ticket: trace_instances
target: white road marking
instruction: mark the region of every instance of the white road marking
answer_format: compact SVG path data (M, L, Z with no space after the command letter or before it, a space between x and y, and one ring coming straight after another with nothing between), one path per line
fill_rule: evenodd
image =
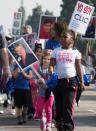
M96 111L91 109L88 110L88 111L93 113L96 114Z

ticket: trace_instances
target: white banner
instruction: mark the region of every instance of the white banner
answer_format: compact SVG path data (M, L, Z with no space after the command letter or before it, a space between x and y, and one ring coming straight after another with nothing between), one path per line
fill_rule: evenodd
M14 14L13 23L12 34L15 35L20 35L21 24L22 16L22 12L15 12Z
M31 49L28 44L24 39L22 36L21 38L15 41L9 45L8 46L8 50L10 54L16 62L18 66L19 66L21 70L24 70L33 64L38 63L38 58L37 57Z
M69 24L69 29L73 30L74 31L83 35L85 35L85 33L87 29L89 23L92 15L95 8L94 7L79 1L77 3L74 11Z

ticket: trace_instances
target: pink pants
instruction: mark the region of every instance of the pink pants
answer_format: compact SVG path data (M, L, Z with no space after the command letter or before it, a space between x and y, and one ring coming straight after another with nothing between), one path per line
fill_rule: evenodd
M36 113L38 117L40 117L41 120L43 116L43 109L45 109L46 116L47 120L47 123L51 123L52 121L52 109L54 98L54 96L50 96L48 100L47 100L43 97L42 96L38 96L36 106Z

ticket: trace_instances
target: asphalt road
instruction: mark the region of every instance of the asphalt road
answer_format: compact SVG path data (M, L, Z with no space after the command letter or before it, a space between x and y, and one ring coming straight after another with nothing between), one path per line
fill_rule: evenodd
M76 104L75 106L74 121L76 126L74 131L96 131L96 87L95 89L93 85L92 85L85 90L87 91L84 91L81 97L80 104L79 102L79 106L78 108ZM33 120L29 120L25 125L20 126L16 125L16 121L15 116L11 115L1 115L0 113L0 131L40 131L39 124L40 126L40 121ZM56 131L56 128L52 128L53 131Z

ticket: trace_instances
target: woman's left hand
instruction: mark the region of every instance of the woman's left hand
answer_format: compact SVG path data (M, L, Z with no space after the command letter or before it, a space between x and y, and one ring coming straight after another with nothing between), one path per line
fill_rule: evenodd
M84 91L85 90L85 86L83 82L80 82L81 91Z

